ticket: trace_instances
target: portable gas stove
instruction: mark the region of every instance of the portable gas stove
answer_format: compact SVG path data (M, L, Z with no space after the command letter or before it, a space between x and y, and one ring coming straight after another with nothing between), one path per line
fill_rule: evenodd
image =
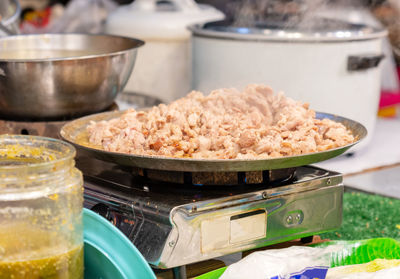
M338 173L325 170L311 166L305 166L289 169L258 172L216 173L196 173L142 170L130 167L124 167L96 160L82 158L77 161L78 168L84 172L85 198L85 207L94 210L108 219L128 237L152 266L156 268L173 268L233 253L309 236L339 228L342 220L342 203L343 191L342 176Z

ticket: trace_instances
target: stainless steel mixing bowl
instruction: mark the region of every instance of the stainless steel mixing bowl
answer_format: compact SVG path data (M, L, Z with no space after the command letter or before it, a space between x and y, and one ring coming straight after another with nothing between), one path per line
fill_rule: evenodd
M145 43L136 39L107 35L69 34L41 34L39 35L25 35L0 38L0 117L11 119L51 119L73 117L101 111L112 105L118 93L122 91L133 69L138 48Z

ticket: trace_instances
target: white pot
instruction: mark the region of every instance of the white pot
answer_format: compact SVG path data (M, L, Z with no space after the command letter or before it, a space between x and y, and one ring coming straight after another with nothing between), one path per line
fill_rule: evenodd
M224 15L213 7L205 5L198 5L192 0L169 0L169 5L159 4L157 0L138 0L127 6L122 6L110 15L106 24L106 32L117 35L140 38L146 43L138 53L135 68L124 90L142 93L159 98L167 103L187 94L191 88L191 63L192 59L191 54L190 33L187 29L188 24L201 23L223 19Z
M278 30L220 27L216 24L210 24L206 26L195 25L190 27L193 33L193 88L207 93L216 88L229 87L243 88L249 83L261 83L269 85L276 91L284 91L286 95L296 100L309 103L314 110L340 115L360 122L366 127L369 133L366 139L358 148L365 146L370 139L375 125L380 93L380 70L379 63L382 57L382 40L386 35L386 31L352 25L353 29L324 32L301 32Z

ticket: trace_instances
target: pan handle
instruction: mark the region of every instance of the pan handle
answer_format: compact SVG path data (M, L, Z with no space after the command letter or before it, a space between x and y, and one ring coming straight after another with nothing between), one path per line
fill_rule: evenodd
M6 26L15 23L13 22L17 22L20 16L21 12L21 8L20 4L18 0L13 0L15 6L15 10L14 14L10 17L2 21L2 24Z
M372 68L378 67L380 61L386 56L382 54L379 55L358 55L350 56L348 57L347 70L351 72L354 71L361 71L366 70Z

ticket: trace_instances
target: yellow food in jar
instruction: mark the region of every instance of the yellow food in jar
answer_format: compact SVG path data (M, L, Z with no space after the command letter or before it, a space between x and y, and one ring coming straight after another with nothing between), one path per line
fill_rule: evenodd
M80 241L74 242L79 244L71 244L71 240L66 237L61 231L52 231L44 230L26 223L18 223L0 226L0 279L83 279L83 246Z
M0 261L0 278L3 279L73 279L83 279L83 247L81 246L73 249L65 253L47 257L40 259L21 261L5 262L7 261Z

